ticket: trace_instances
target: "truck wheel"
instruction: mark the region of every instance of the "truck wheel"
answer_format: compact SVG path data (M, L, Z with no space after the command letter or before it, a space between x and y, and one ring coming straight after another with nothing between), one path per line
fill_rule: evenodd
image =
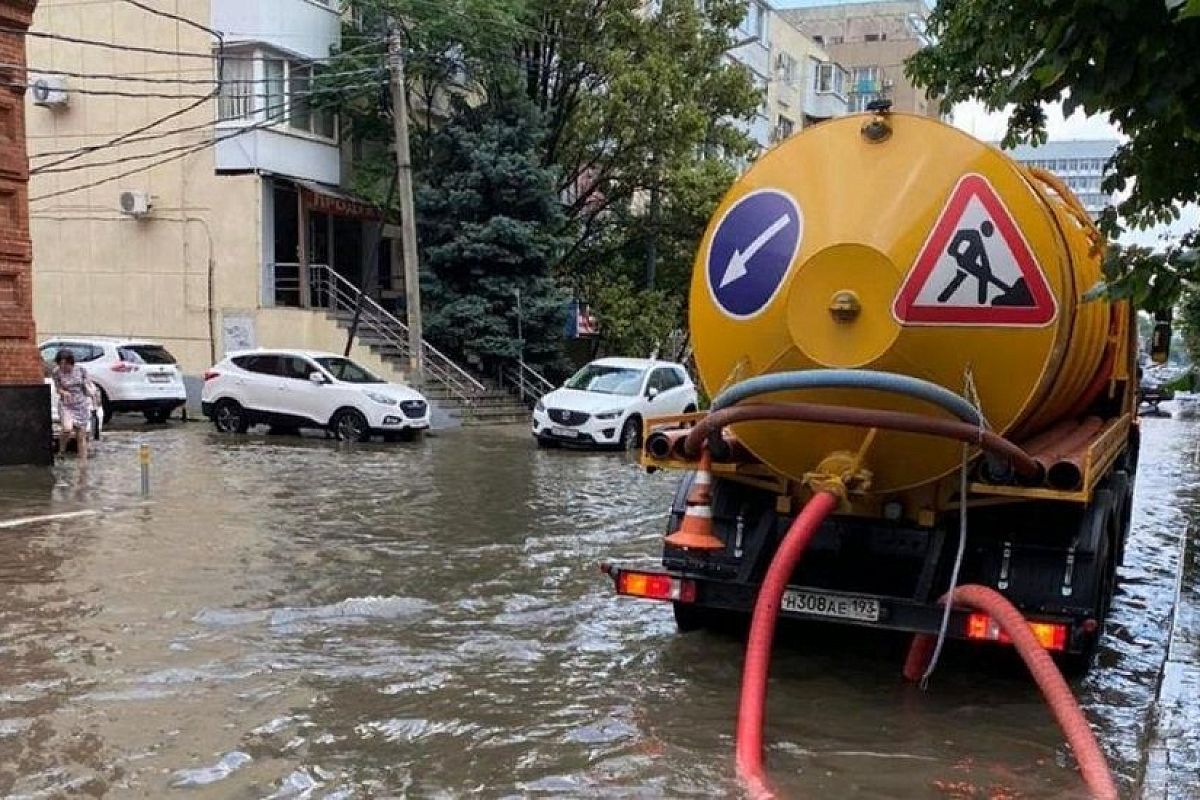
M1115 589L1117 562L1116 532L1120 523L1116 513L1115 504L1120 500L1115 500L1104 511L1105 517L1102 522L1103 529L1093 563L1098 571L1093 583L1090 604L1095 613L1097 626L1081 653L1063 655L1060 659L1060 664L1065 674L1070 677L1082 677L1090 668L1103 635L1105 623Z

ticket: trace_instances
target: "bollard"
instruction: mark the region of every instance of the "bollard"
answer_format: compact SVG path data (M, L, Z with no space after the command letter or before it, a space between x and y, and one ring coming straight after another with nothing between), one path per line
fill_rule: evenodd
M141 494L144 498L150 494L150 476L149 472L150 462L150 448L148 444L142 443L138 449L138 457L140 466L141 488Z

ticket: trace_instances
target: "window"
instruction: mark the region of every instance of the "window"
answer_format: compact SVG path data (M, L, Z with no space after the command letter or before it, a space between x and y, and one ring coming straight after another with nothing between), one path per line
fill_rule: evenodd
M315 366L304 357L294 356L281 356L281 376L289 379L307 381L311 373L318 371Z
M584 367L564 384L565 388L599 393L630 396L637 395L642 383L643 371L632 368L610 366L593 363Z
M173 355L161 345L132 345L118 348L119 359L127 362L160 365L172 365L178 363Z
M844 85L845 71L833 62L818 63L815 75L815 88L818 93L833 93L841 95L844 91Z
M218 119L223 120L247 119L254 114L254 77L253 72L254 62L244 55L237 58L223 59L220 66L221 85L218 106Z
M648 382L647 390L655 389L659 392L665 392L682 385L682 382L674 369L666 368L661 368L653 371Z
M881 40L881 34L865 34L864 41L869 42L877 42Z
M811 37L814 42L819 45L824 45L824 37L820 35L815 35Z
M40 350L43 361L52 366L55 358L60 350L66 350L72 354L77 364L94 361L103 356L103 349L94 345L66 342L44 344Z
M243 54L236 60L227 60L223 66L219 108L220 120L250 120L256 118L267 123L285 123L290 128L334 140L337 133L336 117L331 111L314 107L310 99L315 89L319 72L314 72L314 66L275 57L263 57L258 63L262 64L261 78L255 79L254 61Z
M252 355L233 358L233 363L240 368L254 373L277 376L281 374L282 365L280 355Z
M382 379L348 359L341 357L326 357L317 359L318 363L334 376L337 380L348 383L370 384L385 383Z
M264 111L268 119L276 117L282 119L286 114L286 62L281 59L266 59L264 63L265 73Z
M739 33L746 37L754 37L761 40L765 40L765 15L763 6L754 0L750 0L747 5L747 12L738 27Z
M878 92L880 87L881 69L877 66L869 66L865 67L854 67L851 76L851 91L858 93L869 93Z
M796 76L797 60L788 53L781 53L778 60L779 75L782 80L787 83L794 83Z
M779 115L776 126L776 140L783 140L794 134L794 121L783 115Z

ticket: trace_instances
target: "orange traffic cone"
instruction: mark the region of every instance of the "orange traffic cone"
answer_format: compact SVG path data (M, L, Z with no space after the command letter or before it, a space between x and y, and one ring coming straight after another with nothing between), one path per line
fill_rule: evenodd
M712 523L712 490L711 457L706 447L701 456L700 461L687 501L687 508L679 528L666 537L665 541L672 546L688 549L701 550L720 550L725 548L724 542L714 534Z

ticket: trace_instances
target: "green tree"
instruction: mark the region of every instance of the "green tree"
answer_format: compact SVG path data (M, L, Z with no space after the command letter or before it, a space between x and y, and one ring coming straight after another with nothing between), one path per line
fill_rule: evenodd
M416 202L427 335L435 344L489 371L520 354L522 344L518 339L517 292L520 296L524 357L529 363L552 369L560 361L567 297L557 287L550 270L566 243L560 232L564 215L556 192L557 170L540 163L540 144L545 131L535 110L507 99L464 110L429 138L428 159L419 166Z
M1117 149L1104 184L1105 191L1129 191L1129 195L1101 220L1111 233L1123 223L1139 227L1178 218L1178 203L1200 201L1200 104L1200 62L1194 57L1200 46L1200 0L1006 0L999 2L940 0L928 20L928 33L934 44L912 56L906 68L910 76L940 97L945 110L962 101L978 98L991 111L1014 105L1005 142L1045 140L1045 104L1062 100L1065 115L1081 109L1090 114L1107 113L1129 139Z

